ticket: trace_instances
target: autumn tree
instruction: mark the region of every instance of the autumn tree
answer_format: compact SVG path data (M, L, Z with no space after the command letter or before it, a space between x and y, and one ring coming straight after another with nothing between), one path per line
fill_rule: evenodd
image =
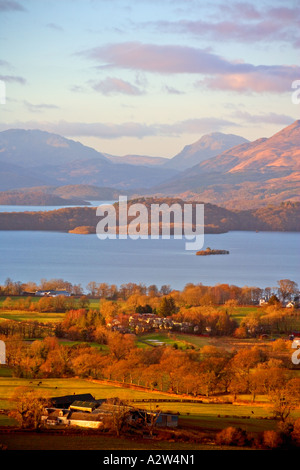
M177 310L176 305L174 300L171 296L167 296L162 298L159 308L159 316L163 317L167 317L172 315L172 314L176 313Z
M108 324L117 314L118 312L118 304L114 301L103 299L104 300L100 300L100 302L99 306L101 314Z
M95 297L97 293L100 285L93 281L92 281L88 283L86 287L88 291L88 292L91 296Z
M272 404L272 408L273 414L276 418L283 422L285 422L289 417L292 411L299 405L300 401L300 378L293 378L288 381L283 387L277 388L271 392L269 396Z
M124 335L117 332L109 332L107 336L107 343L109 348L110 354L114 360L118 361L125 358L129 353L135 346L134 340L132 335L126 334Z
M77 353L71 360L73 369L75 374L81 377L86 377L101 378L103 375L103 370L106 365L106 358L102 357L96 349L92 348L85 348Z
M285 302L293 299L299 292L298 284L295 282L288 279L283 279L278 281L279 286L278 291L278 293L282 301Z
M250 376L250 372L258 363L262 362L266 359L262 351L256 347L252 347L251 349L245 348L238 351L230 361L230 366L233 373L233 380L230 386L231 391L236 395L237 393L248 392L249 390Z
M15 390L11 398L13 405L13 411L10 412L10 416L18 421L22 429L23 428L29 428L38 429L41 425L41 419L43 412L46 407L50 406L50 399L45 395L46 394L28 387L19 387L15 389Z

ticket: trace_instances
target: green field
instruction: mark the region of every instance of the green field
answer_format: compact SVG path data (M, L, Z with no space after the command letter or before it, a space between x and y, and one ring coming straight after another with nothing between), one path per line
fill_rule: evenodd
M179 413L179 425L186 428L204 431L216 431L228 426L236 426L251 432L257 432L270 429L276 429L276 422L272 418L271 410L266 402L263 406L258 396L259 404L251 403L251 396L242 398L248 398L248 403L241 404L213 403L158 402L159 409L164 412ZM1 376L0 381L0 409L10 409L14 406L10 399L16 387L27 386L42 390L48 397L86 393L91 393L96 399L118 397L124 400L133 401L134 406L151 409L155 405L142 401L146 399L173 400L177 397L159 392L142 391L111 385L96 383L88 380L72 378L32 380ZM0 414L0 426L15 424L7 419L6 415ZM293 416L300 416L300 412L296 411Z
M253 306L238 306L234 308L232 313L231 316L240 324L241 321L247 316L254 313L259 313L263 312L261 307ZM217 308L221 310L226 310L226 307L222 306L221 306Z
M91 342L75 341L64 339L58 339L59 343L65 346L73 346L81 344L85 344L89 345L89 346L97 349L100 351L108 351L108 346L106 345L100 344L95 342Z
M16 310L0 310L0 320L10 320L23 322L32 321L36 321L42 323L56 323L62 321L65 315L64 313L46 312L41 313L39 312L32 312Z
M196 346L200 347L201 341L195 341L193 335L185 335L177 334L173 332L172 333L168 332L161 332L157 333L151 333L143 335L139 335L137 341L137 346L142 347L154 347L160 345L175 346L176 344L178 348L182 349L186 349L192 346ZM202 345L207 344L207 341L202 341ZM197 339L202 339L201 337Z
M237 349L243 347L251 347L255 345L266 346L270 346L270 340L261 340L256 338L238 339L231 337L207 337L198 335L175 332L163 331L142 334L137 337L137 346L142 347L155 347L156 341L172 347L175 345L179 348L184 350L188 348L195 348L196 350L208 345L227 350Z

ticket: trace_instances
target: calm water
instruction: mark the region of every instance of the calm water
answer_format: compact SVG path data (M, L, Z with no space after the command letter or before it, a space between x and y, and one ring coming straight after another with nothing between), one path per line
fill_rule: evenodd
M233 232L215 235L206 235L204 247L229 250L231 255L200 257L195 255L195 252L185 251L185 240L130 240L99 240L96 235L81 235L51 232L23 231L0 231L0 284L8 277L16 281L33 281L38 282L43 278L62 278L76 284L80 283L85 288L89 281L104 282L118 285L128 282L143 283L147 285L155 284L159 287L164 284L170 284L173 288L182 289L187 282L209 284L226 283L242 286L275 287L279 279L288 278L300 284L299 263L299 233L259 232Z

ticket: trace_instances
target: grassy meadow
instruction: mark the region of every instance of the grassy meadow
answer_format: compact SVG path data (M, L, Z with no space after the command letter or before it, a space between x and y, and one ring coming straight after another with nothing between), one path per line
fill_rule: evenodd
M229 426L240 427L249 432L258 432L271 429L276 429L276 421L272 419L272 414L270 406L265 397L257 397L256 402L252 403L250 395L240 397L241 403L231 404L227 402L207 403L189 403L180 401L180 397L156 391L147 391L137 390L111 384L102 383L95 381L76 378L54 379L26 379L11 377L10 370L1 366L0 371L0 409L9 411L13 406L13 402L9 401L16 387L26 386L41 390L48 397L86 393L91 393L96 399L117 397L130 402L136 407L152 409L157 405L162 412L179 413L179 427L202 431L217 431ZM0 414L0 426L6 426L15 424L6 414ZM147 399L166 400L165 402L149 403L142 401ZM294 411L293 416L300 416L300 411ZM178 400L176 402L167 400ZM231 397L227 397L228 402Z

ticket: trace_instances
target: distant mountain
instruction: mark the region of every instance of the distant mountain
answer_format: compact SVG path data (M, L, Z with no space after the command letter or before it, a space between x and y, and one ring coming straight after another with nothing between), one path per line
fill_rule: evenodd
M38 130L23 130L13 129L0 132L0 163L2 171L0 178L0 190L18 189L23 187L36 186L55 186L79 184L129 189L136 188L148 188L163 181L176 174L176 170L163 169L159 167L124 163L114 163L103 154L72 140L50 133Z
M44 175L37 172L33 169L25 168L19 165L15 165L4 161L0 161L0 190L6 190L23 187L28 187L44 185L48 185L53 183L53 181Z
M0 205L9 205L50 206L56 206L71 205L75 206L89 204L85 201L74 197L69 199L60 197L56 195L45 192L41 190L31 191L22 191L14 190L12 191L8 191L0 192Z
M126 155L122 157L105 154L106 158L108 158L111 162L116 163L124 163L133 165L154 166L159 166L163 165L169 161L169 158L159 157L144 156L138 155Z
M176 170L170 170L159 167L150 166L134 165L99 161L98 159L91 159L89 160L78 160L52 167L45 167L43 170L48 177L56 179L57 185L77 185L81 184L88 185L109 187L128 190L131 189L143 190L151 187L159 182L163 182L168 178L178 173Z
M274 170L287 170L290 172L300 170L300 119L277 133L269 138L264 138L232 148L224 152L215 158L197 165L198 169L205 172L218 171L234 173L248 171L261 171L266 172Z
M250 142L242 137L232 134L224 134L219 132L215 132L203 136L200 140L190 145L185 146L182 151L164 164L164 168L169 168L176 169L181 171L194 166L206 160L216 156L225 151L240 144Z
M105 187L100 187L89 185L68 185L55 188L51 191L54 195L58 195L63 198L82 198L89 201L101 201L99 200L108 201L117 200L120 195L126 196L130 196L132 193L132 191L121 190Z
M76 160L84 160L96 158L100 161L109 163L105 156L92 148L85 146L80 143L63 137L59 135L37 130L32 130L13 129L0 132L0 162L4 162L22 166L23 167L41 167L45 165L49 165L54 166L69 162Z
M259 139L253 142L243 143L180 173L181 174L152 189L152 193L175 195L191 193L195 193L206 201L225 205L232 208L246 202L250 207L268 202L280 202L288 200L299 201L300 177L300 121L298 120L271 137Z
M133 193L133 191L124 190L118 190L113 188L90 186L92 185L69 185L60 187L50 186L41 186L26 188L27 187L16 190L0 191L0 205L25 205L46 206L51 205L55 206L74 205L89 205L89 201L109 201L118 200L120 195L130 197Z

